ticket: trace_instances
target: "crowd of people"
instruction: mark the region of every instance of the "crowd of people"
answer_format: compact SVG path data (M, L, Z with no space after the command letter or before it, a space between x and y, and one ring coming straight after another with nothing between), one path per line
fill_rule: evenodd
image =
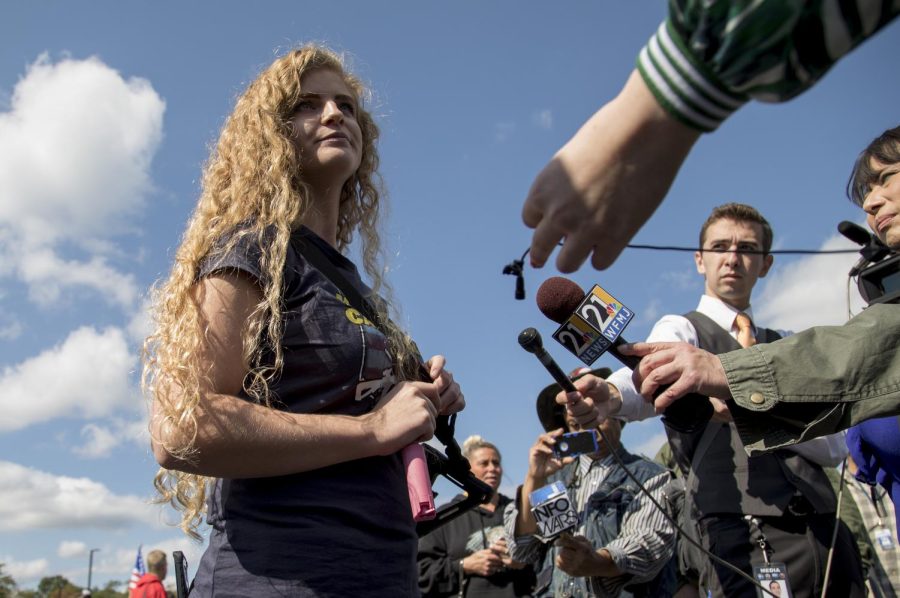
M190 589L190 596L680 596L893 596L898 592L897 527L888 506L900 496L898 419L900 412L900 312L896 305L873 305L844 326L792 333L765 328L754 319L750 292L773 266L771 226L758 211L746 204L723 204L701 225L695 265L706 286L695 311L662 317L647 340L621 349L642 359L635 371L573 373L574 393L552 386L538 394L538 417L544 430L528 453L528 471L509 496L499 493L503 470L498 447L476 436L462 446L472 473L491 488L490 500L419 539L411 512L402 449L431 439L441 420L464 409L466 400L441 354L425 360L398 321L381 254L378 128L364 102L366 89L332 50L309 44L278 57L240 94L204 169L200 195L169 274L153 296L154 329L144 350L144 384L151 398L151 447L161 468L155 480L160 500L181 509L184 532L197 537L202 515L212 529ZM558 269L571 272L591 254L594 267L606 268L658 205L693 144L749 99L786 101L813 85L839 58L900 14L896 1L859 3L832 10L823 2L789 3L772 0L735 10L736 2L670 2L670 16L648 44L620 95L593 116L537 177L523 209L525 223L535 228L531 264L541 267L562 238ZM849 197L865 211L870 229L887 248L900 248L900 131L896 126L873 141L854 166ZM622 446L621 426L662 413L688 391L708 396L714 416L689 430L667 426L668 458L661 465ZM531 494L552 484L562 488L575 516L570 530L550 540L539 532ZM563 434L579 430L599 434L598 448L572 457L554 451ZM833 480L829 472L847 457L849 440L856 477ZM838 495L857 506L858 523L838 509ZM360 265L344 255L355 237L360 240ZM840 41L809 33L841 30ZM628 209L615 207L626 192Z
M645 400L641 374L622 367L618 372L577 370L571 377L577 392L567 393L554 383L539 394L536 413L545 431L530 450L527 476L505 508L505 542L495 548L495 556L533 567L535 574L534 596L758 596L757 590L776 596L896 596L900 591L893 500L897 482L900 429L896 418L871 419L850 428L750 456L730 410L734 404L726 394L707 393L713 405L713 417L690 430L666 425L667 442L654 461L629 454L619 440L622 425L658 415L652 401ZM755 284L773 268L773 231L767 220L750 205L731 203L716 207L701 226L694 261L705 288L695 311L682 315L665 315L652 327L647 346L674 340L713 355L764 345L792 335L791 331L766 329L755 319L750 299ZM890 246L892 226L879 227L879 214L900 215L900 170L900 129L888 129L863 152L851 178L871 177L863 204L874 232ZM532 491L561 480L579 517L576 529L548 544L540 537L529 499ZM420 542L420 586L425 596L511 596L519 593L462 593L458 584L437 591L437 568L422 564L434 562L434 536ZM559 460L553 449L563 433L596 428L602 433L599 451ZM573 404L591 406L576 419ZM848 475L835 469L845 461L850 465ZM873 175L860 174L874 160ZM481 573L489 581L494 572Z

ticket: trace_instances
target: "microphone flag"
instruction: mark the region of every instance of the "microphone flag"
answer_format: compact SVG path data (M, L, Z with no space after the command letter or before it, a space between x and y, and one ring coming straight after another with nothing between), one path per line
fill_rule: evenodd
M633 318L634 313L601 287L595 284L579 304L576 310L563 321L552 337L587 365L591 365L616 341Z
M564 532L575 529L578 523L578 517L572 505L563 482L557 481L537 489L529 495L531 511L535 518L538 528L538 536L542 542L549 542Z

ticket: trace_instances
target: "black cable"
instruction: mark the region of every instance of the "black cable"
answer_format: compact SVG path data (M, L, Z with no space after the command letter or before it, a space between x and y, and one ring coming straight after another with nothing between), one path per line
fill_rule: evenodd
M618 466L622 468L626 474L638 487L642 493L646 495L663 516L671 523L680 536L679 540L687 540L702 551L706 555L746 579L752 584L763 591L764 595L769 592L760 582L742 570L704 548L699 542L687 535L672 516L670 516L668 510L661 505L627 467L613 448L613 445L608 442L602 430L599 426L594 429L599 433L602 440L608 447ZM685 504L683 508L689 508L689 505Z
M735 253L748 254L805 254L809 255L824 254L834 254L859 253L858 249L815 250L794 249L786 249L782 250L739 250ZM713 249L707 249L688 247L631 244L626 246L627 248L671 251L702 252L729 253L732 250L724 249L719 250Z
M820 598L826 598L830 574L832 567L836 541L841 522L840 515L841 504L843 496L845 475L847 464L847 458L845 457L842 463L841 469L840 480L837 496L837 502L835 510L835 524L832 532L825 571L821 595Z
M503 268L502 274L516 276L516 282L515 299L520 300L525 299L524 278L524 260L530 251L529 247L518 260L514 260ZM837 254L858 253L858 249L818 250L787 249L783 250L741 250L736 253L749 254L784 254L807 255ZM724 249L718 250L689 247L630 244L626 248L637 249L643 249L660 251L705 252L727 253L731 251ZM561 246L562 242L557 245Z

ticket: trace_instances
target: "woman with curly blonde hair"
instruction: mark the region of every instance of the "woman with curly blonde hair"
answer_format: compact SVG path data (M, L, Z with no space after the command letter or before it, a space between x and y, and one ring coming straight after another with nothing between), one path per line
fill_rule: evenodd
M144 356L144 384L151 398L151 445L162 468L154 481L161 498L182 511L182 529L195 537L204 510L212 532L193 584L192 596L415 596L416 537L399 450L433 435L436 416L461 411L465 400L440 355L425 364L432 380L418 380L419 357L411 340L389 320L389 289L381 276L378 216L381 200L375 122L363 106L365 88L332 51L310 44L279 57L248 86L228 118L204 172L201 196L178 250L172 272L154 294L155 331L146 341ZM375 324L357 310L330 279L305 259L311 245L378 311ZM344 253L358 231L364 270L373 281L371 290Z

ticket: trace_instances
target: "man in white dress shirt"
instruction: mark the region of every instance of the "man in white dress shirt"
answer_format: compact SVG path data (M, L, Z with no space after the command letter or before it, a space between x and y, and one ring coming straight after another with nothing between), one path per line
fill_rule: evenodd
M713 398L714 420L697 432L687 433L666 428L671 448L685 479L686 507L691 509L690 520L697 521L695 531L706 548L752 576L753 568L771 562L786 564L787 581L794 597L818 596L822 590L824 566L835 520L836 497L822 468L837 465L847 453L843 434L832 435L759 457L747 457L724 402ZM771 227L758 211L748 205L732 203L716 207L700 231L700 248L695 254L696 267L705 280L705 291L695 311L684 315L666 315L656 323L647 341L684 341L716 354L785 336L790 332L764 329L755 322L750 300L754 284L766 275L773 264ZM609 376L607 386L586 376L575 384L585 397L590 397L599 411L630 422L656 416L653 406L641 397L632 383L631 371L625 367ZM751 583L699 553L689 544L682 541L679 554L683 577L699 586L701 596L757 596ZM832 570L827 593L837 596L864 596L862 572L857 549L845 525L839 529L834 562L842 564Z

